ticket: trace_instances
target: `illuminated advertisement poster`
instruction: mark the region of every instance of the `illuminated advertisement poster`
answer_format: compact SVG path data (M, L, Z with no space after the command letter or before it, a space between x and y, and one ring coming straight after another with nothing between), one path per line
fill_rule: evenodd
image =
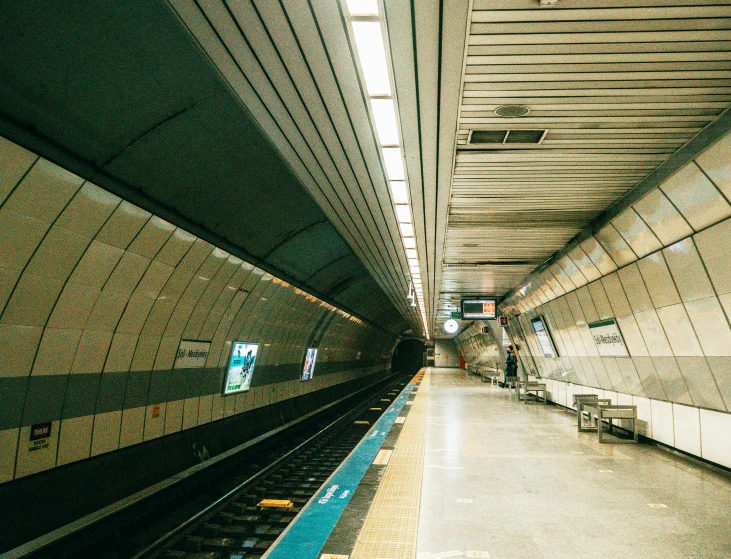
M224 395L232 394L249 390L254 369L258 348L258 344L253 344L245 342L234 342L232 351L226 376L226 380L224 388Z
M318 350L314 348L309 348L306 352L305 360L301 378L302 382L303 381L311 380L313 377L315 364Z
M496 305L497 303L495 299L476 299L474 300L462 300L462 318L465 320L489 320L496 319Z
M614 318L593 323L588 324L591 334L600 356L605 357L628 357L629 355L618 326Z
M557 351L556 351L545 321L543 317L537 317L539 318L532 319L531 322L542 350L545 357L557 357Z

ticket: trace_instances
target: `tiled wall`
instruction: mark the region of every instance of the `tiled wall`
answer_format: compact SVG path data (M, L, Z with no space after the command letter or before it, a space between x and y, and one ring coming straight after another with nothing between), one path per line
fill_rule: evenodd
M176 227L0 137L0 483L169 434L386 369L395 338ZM234 340L260 343L251 391L237 395L221 396L224 370ZM172 369L181 338L213 341L204 369ZM52 422L48 448L30 452L30 425ZM319 352L313 381L299 382L305 349L316 340Z
M546 270L527 279L501 306L501 311L512 316L511 329L525 333L528 348L521 362L529 369L536 369L542 378L552 379L553 398L562 403L571 401L563 395L578 390L605 391L614 395L613 401L635 401L644 408L645 431L658 440L731 467L731 356L731 169L731 135L725 136ZM600 357L587 324L609 318L616 319L631 357ZM540 315L545 317L559 354L557 358L544 357L530 321Z
M435 342L435 367L459 367L459 358L455 344L452 340L442 339L437 339Z
M488 367L492 369L497 366L504 369L505 351L501 344L501 329L492 321L476 321L454 339L457 346L464 354L467 367ZM490 328L490 334L483 334L483 326Z

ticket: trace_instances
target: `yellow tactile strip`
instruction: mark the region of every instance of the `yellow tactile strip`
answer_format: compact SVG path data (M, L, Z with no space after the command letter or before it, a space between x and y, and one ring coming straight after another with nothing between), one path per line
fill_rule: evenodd
M356 543L350 559L414 559L416 554L417 534L422 478L430 376L427 372L423 378L401 432L394 450Z

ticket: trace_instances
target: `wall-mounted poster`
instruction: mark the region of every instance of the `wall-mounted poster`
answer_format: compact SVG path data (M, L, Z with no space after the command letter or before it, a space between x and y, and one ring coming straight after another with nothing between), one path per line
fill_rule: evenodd
M553 358L559 356L552 339L545 320L543 316L540 316L531 320L531 323L535 332L540 345L545 357L549 357Z
M605 357L628 357L629 355L620 330L614 318L588 324L591 334L600 356Z
M254 369L258 348L258 344L254 344L246 342L234 342L225 381L224 391L224 395L237 393L249 390Z
M311 380L313 377L315 364L318 350L315 348L309 348L306 352L305 360L301 378L302 382L303 381Z
M195 368L201 368L205 366L210 351L211 341L195 340L183 339L179 346L174 365L174 369Z

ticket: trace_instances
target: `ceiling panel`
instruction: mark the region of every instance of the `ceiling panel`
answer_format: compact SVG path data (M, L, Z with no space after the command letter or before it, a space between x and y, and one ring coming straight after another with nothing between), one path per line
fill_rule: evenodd
M731 2L663 0L559 0L557 6L541 8L535 0L474 0L466 49L454 169L452 177L440 298L453 294L501 296L551 256L599 215L728 108L731 101ZM469 144L471 130L548 130L539 145ZM525 105L530 111L525 117L503 118L494 113L501 105ZM442 317L435 327L441 329Z

